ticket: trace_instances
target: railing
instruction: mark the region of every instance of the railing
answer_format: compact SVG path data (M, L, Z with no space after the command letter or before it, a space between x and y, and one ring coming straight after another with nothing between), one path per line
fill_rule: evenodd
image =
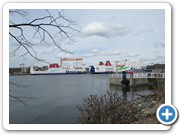
M134 73L132 78L165 78L165 73ZM114 73L116 74L112 74L111 73L110 78L122 78L123 75L119 73ZM130 74L128 72L126 75L126 78L131 78Z

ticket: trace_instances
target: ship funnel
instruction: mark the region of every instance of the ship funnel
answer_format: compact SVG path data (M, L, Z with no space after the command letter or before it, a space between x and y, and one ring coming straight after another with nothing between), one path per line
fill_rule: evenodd
M110 61L106 61L105 67L106 66L111 66L111 65Z

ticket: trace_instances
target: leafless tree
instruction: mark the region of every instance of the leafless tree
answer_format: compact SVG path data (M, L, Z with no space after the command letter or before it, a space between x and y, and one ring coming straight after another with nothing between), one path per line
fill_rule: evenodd
M124 101L122 97L119 93L115 92L115 93L107 91L107 92L104 96L92 95L91 95L83 100L82 104L78 105L77 108L79 110L80 114L80 122L83 124L159 124L159 123L156 117L156 111L158 106L161 102L161 101L156 94L148 95L136 95L140 97L135 100L131 101Z
M77 109L80 111L81 115L80 121L84 124L129 124L136 120L137 119L135 116L138 112L139 114L139 108L132 103L130 102L124 102L122 98L117 94L119 93L112 93L107 91L107 93L103 96L92 95L89 97L84 99L82 105L77 106Z
M11 43L15 43L17 46L11 53L10 51L10 55L15 56L16 52L21 48L24 48L25 52L19 56L25 57L23 56L29 55L34 59L36 60L45 62L45 60L39 58L36 51L35 46L41 45L52 46L56 46L58 50L63 51L61 52L72 53L62 48L62 44L63 40L67 40L71 42L74 42L73 36L74 32L79 32L79 31L76 27L76 23L67 17L65 15L63 10L57 10L54 12L55 10L44 10L44 15L40 17L33 16L32 20L30 16L31 10L13 9L9 11L9 17L10 15L9 24L9 36ZM25 103L23 99L34 99L33 97L21 96L17 96L12 94L12 91L9 96L14 99L24 104L25 106ZM22 85L18 84L11 82L10 81L9 85L14 85L20 87L25 87ZM36 39L36 43L33 42L34 39Z
M26 50L25 51L21 56L25 57L23 56L29 55L36 60L41 61L45 61L39 58L38 58L36 50L35 51L34 46L40 44L52 46L52 45L56 46L59 50L63 52L70 53L69 51L62 48L62 46L61 41L66 40L74 42L73 35L74 32L80 32L74 27L76 26L75 21L73 21L65 16L63 10L56 10L56 13L52 12L52 10L45 10L45 12L44 16L39 17L31 19L29 16L30 12L30 10L13 9L14 10L9 10L10 19L9 22L9 32L10 40L16 43L17 44L17 48L11 52L10 53L11 55L15 55L16 51L20 49L20 48L24 48ZM13 19L17 17L21 18L24 22L14 22L18 20L19 19ZM39 43L33 43L33 39L37 39ZM28 30L28 35L27 33Z
M28 96L19 96L13 93L18 92L10 88L9 93L9 97L16 100L24 105L28 105L25 101L26 99L31 100L37 99L36 98ZM22 88L30 87L30 85L23 85L11 82L9 82L10 85L14 87L24 87Z

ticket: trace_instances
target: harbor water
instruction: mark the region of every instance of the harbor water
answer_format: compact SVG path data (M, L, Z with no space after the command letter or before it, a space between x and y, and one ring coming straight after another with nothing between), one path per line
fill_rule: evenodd
M145 95L152 94L154 90L151 90L147 87L136 88L132 88L126 91L125 91L119 86L109 86L109 74L97 74L99 75L84 74L79 75L77 74L73 75L47 75L33 76L29 75L15 76L10 76L10 93L9 102L10 100L9 109L9 120L10 124L76 124L80 123L80 113L76 107L83 103L83 99L90 96L90 95L94 95L103 96L107 91L118 92L121 97L125 100L130 101L135 99L139 96L136 95ZM20 101L15 98L13 97L19 97Z

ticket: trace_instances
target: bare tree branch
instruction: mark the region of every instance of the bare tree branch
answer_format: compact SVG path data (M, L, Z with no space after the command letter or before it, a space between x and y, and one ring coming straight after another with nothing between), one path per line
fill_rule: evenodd
M9 94L9 98L10 97L17 100L18 101L24 105L27 105L24 100L21 99L36 99L36 98L24 96L23 97L19 96L16 96Z
M11 89L9 90L10 92L9 97L10 97L16 100L25 105L28 105L26 104L24 99L37 99L37 98L26 96L18 96L13 94L13 92L18 92L19 94L19 92ZM29 87L32 85L23 85L9 81L11 82L8 83L12 86L20 87L27 88L25 87Z
M18 83L9 82L10 85L12 85L20 87L29 87L31 85L26 85L28 86L17 84Z
M17 38L19 37L15 37L11 32L9 32L10 36L11 36L18 42L20 46L18 47L19 49L22 45L24 47L26 51L22 56L28 54L35 59L39 61L44 61L44 60L37 58L36 53L35 55L31 53L27 47L27 45L22 42L22 41ZM17 51L17 50L18 49L14 50ZM14 51L14 53L15 53L15 52Z
M75 42L73 38L73 32L80 32L73 26L75 26L75 22L69 19L64 15L63 10L57 10L57 11L56 15L52 14L49 10L46 10L47 15L46 13L44 16L35 18L35 19L30 20L30 18L26 19L26 21L21 23L13 22L15 21L10 20L9 26L10 30L9 34L11 38L11 40L14 40L18 45L18 47L12 52L9 54L15 54L21 47L25 49L25 53L20 56L22 56L29 55L35 59L39 61L45 61L37 57L37 54L33 46L38 45L38 43L34 44L30 38L29 32L28 35L26 30L34 30L32 36L31 34L31 39L39 37L39 44L43 43L50 46L54 45L55 46L61 51L67 53L72 53L62 48L62 42L60 45L59 41L63 39L66 40L66 39L72 42ZM27 10L20 10L16 9L14 10L10 10L9 13L13 18L17 15L21 16L23 18L28 17L28 13Z

